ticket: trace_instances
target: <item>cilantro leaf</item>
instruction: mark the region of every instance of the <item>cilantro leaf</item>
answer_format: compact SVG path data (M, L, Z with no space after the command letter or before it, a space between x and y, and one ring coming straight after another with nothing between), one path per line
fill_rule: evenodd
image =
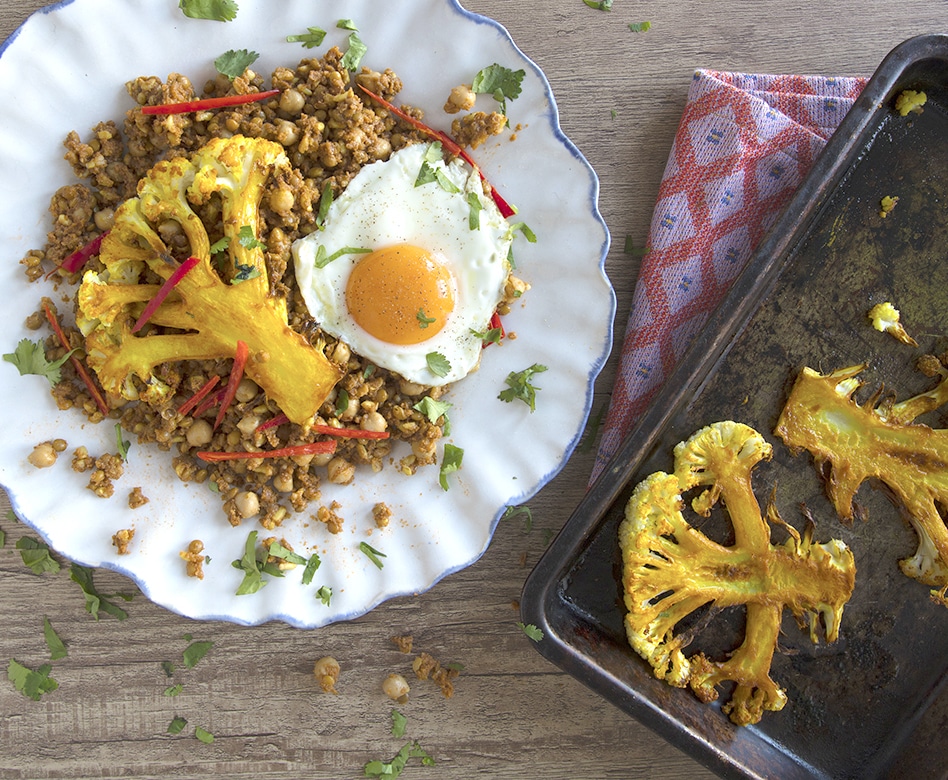
M407 717L396 709L393 709L391 714L392 720L392 725L391 732L393 736L398 737L404 736L407 723Z
M500 327L489 328L487 331L478 331L471 329L472 334L483 342L485 346L488 344L500 343L503 337L503 329Z
M501 113L506 115L506 101L516 99L521 93L523 80L526 74L524 70L513 70L495 63L477 72L471 88L474 93L492 95L500 105Z
M123 609L108 599L116 596L105 596L99 593L93 584L93 572L91 568L72 563L70 567L70 578L79 585L85 597L85 609L98 621L100 610L115 617L119 620L124 620L129 616ZM117 594L117 596L126 600L130 600L131 596Z
M388 556L380 551L372 547L364 541L359 543L359 550L369 558L378 569L383 569L384 564L380 559Z
M68 654L67 648L53 628L48 618L44 617L44 637L47 645L50 651L50 660L58 660L67 656Z
M329 255L324 246L320 245L317 249L314 263L316 268L323 268L335 260L347 254L366 254L374 251L367 248L345 247Z
M518 622L517 625L523 632L527 636L535 642L541 641L544 637L543 631L533 624L525 624L522 622Z
M443 490L447 491L449 487L447 479L448 475L457 471L461 468L464 453L463 449L449 443L444 445L444 451L439 476L439 482Z
M401 773L411 758L420 758L423 765L430 766L435 764L434 759L420 747L419 743L417 741L410 743L406 743L391 761L385 762L378 760L368 762L364 767L364 773L365 777L382 778L397 778Z
M291 43L296 42L300 43L306 48L315 48L321 45L327 33L326 31L318 27L307 27L307 33L287 36L286 41Z
M336 28L342 29L354 32L358 30L357 26L352 19L340 19L337 23Z
M204 657L214 644L212 641L194 641L183 651L183 659L184 663L187 668L193 668Z
M180 716L175 716L172 720L167 729L167 733L175 735L182 732L188 721L184 718Z
M257 52L244 49L235 50L231 49L221 55L214 61L215 67L218 72L232 80L242 75L246 69L258 59L259 55Z
M350 399L349 393L343 388L338 388L337 395L334 405L334 414L337 418L341 418L344 413L348 410Z
M241 559L233 562L234 567L244 571L244 577L237 590L235 595L249 595L257 592L267 584L262 575L262 565L256 557L256 547L257 531L251 531L246 540L244 553Z
M340 60L340 66L346 70L353 71L358 69L364 56L367 51L367 47L363 41L358 36L357 32L351 32L348 38L348 48L346 52Z
M123 461L127 462L129 453L130 443L123 438L122 428L120 423L116 423L115 428L117 443L118 455Z
M532 529L533 521L532 510L526 505L508 506L503 515L503 519L510 519L522 515L524 516L524 533L529 533Z
M546 371L548 367L536 363L520 372L511 372L505 380L508 388L500 392L498 399L509 403L516 399L521 400L530 407L531 413L535 411L535 402L537 388L530 383L534 374Z
M206 730L200 727L195 727L195 737L200 741L205 744L209 744L213 743L215 738L213 734Z
M297 565L306 565L308 560L304 557L294 552L278 542L272 542L267 551L269 556Z
M230 244L230 236L225 236L210 245L209 250L212 255L218 254L228 249Z
M432 318L425 316L424 308L420 308L416 315L416 318L419 323L419 327L424 329L435 322L437 318Z
M51 556L49 548L45 543L30 537L23 537L16 541L15 547L19 551L24 564L35 574L40 575L46 573L58 573L61 568L60 564Z
M5 531L2 530L4 529L0 529L0 547L6 546L5 545L6 539L6 535Z
M413 186L418 187L435 182L445 191L452 194L460 192L460 188L446 175L443 166L434 165L443 161L443 148L440 141L435 141L427 147L419 173Z
M439 352L431 352L426 354L426 362L429 369L433 374L439 377L443 377L447 376L451 369L451 365L447 358Z
M316 571L321 564L321 560L318 554L314 553L307 562L302 575L302 584L307 585L311 584Z
M232 21L237 16L238 6L234 0L180 0L179 7L187 17L217 21Z
M322 191L319 202L316 221L316 224L319 229L323 229L330 208L334 199L334 195L331 183L327 181Z
M169 697L174 697L180 694L183 690L183 685L179 683L168 687L163 691L163 695Z
M320 587L316 594L316 595L321 601L325 606L329 606L331 601L332 593L332 587L324 585Z
M470 191L467 195L467 200L469 207L469 229L473 231L480 229L480 213L483 208L481 201L476 192Z
M631 31L636 33L641 32L646 32L651 28L651 24L648 20L640 23L630 23L628 26Z
M14 659L10 659L7 671L8 679L13 683L15 688L29 698L35 701L39 701L42 695L55 690L59 687L57 681L49 676L52 667L48 664L42 665L35 671L19 663Z
M51 362L46 358L45 350L41 341L33 342L25 338L20 340L14 352L2 355L4 360L11 363L17 367L21 376L30 374L45 376L53 387L61 381L61 367L71 356L75 350L70 351L58 360Z
M238 241L242 247L252 250L266 248L265 244L257 239L255 233L254 228L250 225L242 225L238 232Z
M449 423L447 416L448 411L453 405L449 402L435 400L429 396L425 396L422 400L413 405L413 409L421 413L433 424L438 424L438 420L443 417L445 418L445 432L448 433Z
M602 11L611 11L613 0L584 0L584 2L588 7Z
M518 231L522 233L529 243L536 243L538 239L536 235L525 222L518 222L510 225L510 235Z

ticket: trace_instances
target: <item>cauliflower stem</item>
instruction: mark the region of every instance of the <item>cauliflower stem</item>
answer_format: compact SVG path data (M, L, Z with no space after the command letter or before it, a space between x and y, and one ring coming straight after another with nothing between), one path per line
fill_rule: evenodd
M86 271L79 292L77 321L86 337L87 360L109 397L162 404L174 391L152 373L157 365L170 361L233 358L240 340L250 348L245 371L294 423L308 424L341 375L339 369L301 335L289 328L285 298L270 294L263 244L256 240L260 201L270 174L289 165L281 146L268 140L239 137L213 139L190 159L176 158L158 163L139 183L138 196L123 203L116 212L114 225L102 244L100 256L106 272ZM156 296L161 286L139 283L147 268L166 281L178 267L156 226L176 222L188 237L191 255L199 260L149 318L148 324L172 331L132 333L132 329L145 304ZM206 203L219 197L225 242L225 271L216 270L207 229L192 207Z
M738 726L758 723L765 710L778 711L785 706L787 695L770 677L770 669L779 634L783 609L787 607L802 625L808 620L811 639L818 642L818 623L822 616L827 641L836 640L843 609L854 588L855 565L852 553L842 542L813 543L811 525L802 536L781 520L772 502L763 515L752 488L750 475L757 463L771 456L771 446L751 427L727 420L706 427L675 447L675 471L652 473L636 486L619 530L624 572L623 577L627 635L632 648L650 663L656 677L678 687L688 686L705 703L718 699L717 685L733 680L737 687L723 709ZM690 639L688 633L675 634L676 627L685 618L706 604L716 609L746 604L746 625L743 643L724 661L713 661L700 652L688 658L682 650ZM720 545L689 524L683 515L683 494L696 488L704 488L691 503L698 515L708 516L717 502L725 504L735 533L733 546ZM784 545L772 545L769 523L784 525L790 536Z

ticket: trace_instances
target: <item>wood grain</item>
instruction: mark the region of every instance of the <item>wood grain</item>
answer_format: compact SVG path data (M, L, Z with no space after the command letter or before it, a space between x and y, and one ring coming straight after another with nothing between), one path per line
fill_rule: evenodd
M47 616L69 648L69 657L54 663L59 690L35 703L0 681L0 777L7 778L356 778L368 760L392 757L405 740L390 735L390 703L379 690L382 678L394 670L410 674L410 657L398 653L388 637L411 632L417 649L465 666L452 699L445 699L433 684L414 683L410 701L402 709L409 718L407 734L436 757L436 768L411 765L404 777L472 778L710 778L706 769L545 661L518 629L515 606L527 572L583 494L593 453L580 452L531 503L536 525L528 534L518 522L502 523L488 551L478 562L417 597L397 599L354 621L308 632L277 624L250 628L185 620L137 597L127 607L130 618L93 620L83 609L83 596L66 572L36 576L24 567L13 545L28 530L6 519L7 498L0 503L0 528L7 533L0 557L0 662L15 659L34 668L48 660L42 621ZM699 67L760 72L869 75L892 46L914 34L945 30L945 0L906 0L896 5L840 0L831 6L814 0L616 1L610 14L591 9L580 0L467 0L465 7L503 22L523 51L545 71L557 100L562 127L600 174L600 208L614 238L606 267L618 294L617 341L621 339L637 273L637 259L622 252L625 236L643 246L655 196L693 71ZM313 660L330 653L343 664L338 697L320 693L311 674ZM6 0L0 8L0 38L8 36L41 4L35 0ZM207 657L192 670L181 663L187 635L215 642ZM594 413L608 401L616 363L614 354L597 382ZM100 571L95 578L103 593L127 592L130 584L118 575ZM173 716L186 717L190 726L178 737L165 733ZM204 727L217 738L208 746L193 738L193 726ZM630 33L627 24L648 19L653 27L646 33ZM175 682L184 686L176 698L162 693ZM161 668L164 660L176 664L172 678Z

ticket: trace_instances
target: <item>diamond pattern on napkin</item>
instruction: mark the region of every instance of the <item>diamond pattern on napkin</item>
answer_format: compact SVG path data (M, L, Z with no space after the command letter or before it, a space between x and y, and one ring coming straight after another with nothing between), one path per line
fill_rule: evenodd
M695 74L659 190L648 237L648 251L643 260L620 357L618 373L591 480L597 476L653 398L779 214L868 80L860 78L748 74L698 70Z

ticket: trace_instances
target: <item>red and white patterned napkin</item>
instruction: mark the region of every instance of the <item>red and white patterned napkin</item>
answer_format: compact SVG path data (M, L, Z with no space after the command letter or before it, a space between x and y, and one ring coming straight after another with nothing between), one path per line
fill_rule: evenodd
M732 73L700 70L695 73L660 188L621 353L620 364L591 480L596 478L657 392L765 235L864 86L868 79Z

